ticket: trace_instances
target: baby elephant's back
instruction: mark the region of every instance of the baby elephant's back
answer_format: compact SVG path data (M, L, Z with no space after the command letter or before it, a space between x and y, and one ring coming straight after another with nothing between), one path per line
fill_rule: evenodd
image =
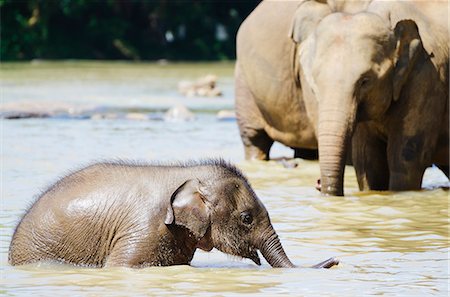
M158 208L160 203L157 198L159 194L150 190L151 181L144 182L144 178L137 168L114 167L104 168L108 165L94 165L65 177L56 183L40 197L23 218L14 234L10 249L9 259L11 264L16 265L45 260L60 260L74 264L92 266L104 266L106 260L118 239L124 240L127 236L135 231L143 232L150 227L150 212L145 210Z

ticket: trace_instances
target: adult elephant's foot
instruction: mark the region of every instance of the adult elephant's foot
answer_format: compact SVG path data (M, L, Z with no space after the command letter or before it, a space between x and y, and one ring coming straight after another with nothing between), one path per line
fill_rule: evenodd
M255 130L248 128L241 130L241 137L244 144L245 154L245 158L248 160L269 160L269 155L270 149L274 142L267 134L264 130Z

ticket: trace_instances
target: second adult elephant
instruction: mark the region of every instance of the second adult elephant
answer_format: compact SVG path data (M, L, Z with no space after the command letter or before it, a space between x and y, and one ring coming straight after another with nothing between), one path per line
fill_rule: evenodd
M239 126L247 158L267 159L270 147L274 140L295 148L312 149L319 148L321 173L322 193L333 195L343 195L343 180L345 160L350 150L349 144L353 138L352 153L360 189L391 190L420 189L424 169L435 162L448 173L448 29L442 25L442 11L446 11L446 5L425 3L382 1L340 2L312 1L293 2L262 2L242 24L237 39L236 92L236 108ZM287 34L289 30L295 43L291 43Z
M449 152L448 108L449 60L449 34L443 15L447 7L445 2L430 3L407 1L373 1L362 11L355 13L335 12L336 8L320 1L308 1L300 5L294 18L292 37L299 45L299 58L304 100L317 102L318 110L318 135L322 188L323 193L342 196L345 158L348 150L348 143L352 141L353 160L360 188L364 190L420 190L424 170L432 164L437 164L448 176Z

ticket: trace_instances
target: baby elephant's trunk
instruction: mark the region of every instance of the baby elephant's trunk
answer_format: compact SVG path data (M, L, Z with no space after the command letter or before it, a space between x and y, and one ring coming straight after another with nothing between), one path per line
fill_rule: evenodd
M263 239L260 245L260 250L262 254L267 261L272 267L285 268L289 268L296 267L292 263L287 256L275 231L271 226L266 231L263 236L264 240Z
M272 267L277 268L291 268L296 267L289 259L287 256L275 231L272 227L269 227L264 234L265 239L261 241L260 246L260 250L262 254L267 261ZM339 264L339 260L335 258L330 258L326 260L311 267L312 268L323 268L327 269Z

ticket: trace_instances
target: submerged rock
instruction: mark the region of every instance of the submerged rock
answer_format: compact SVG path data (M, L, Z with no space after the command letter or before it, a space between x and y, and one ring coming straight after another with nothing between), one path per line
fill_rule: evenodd
M222 96L222 91L216 86L217 80L217 76L210 74L200 78L196 81L183 81L179 82L178 86L178 90L180 94L189 97L197 96L206 97L215 97Z
M0 107L0 118L7 119L51 118L60 119L70 119L82 120L86 119L95 120L121 120L144 121L190 121L195 120L196 116L185 106L181 104L172 107L164 113L147 109L140 110L135 107L131 109L122 107L106 106L100 106L88 108L86 107L80 107L64 103L51 103L43 102L29 103L30 102L22 103L15 103L5 104Z
M132 113L127 113L125 116L126 119L131 120L142 121L149 120L149 116L146 114L145 113L131 112Z
M92 114L90 118L93 120L104 120L102 119L111 120L120 118L118 113L114 113L110 112L112 113L96 113Z
M38 101L34 102L28 101L22 101L20 102L10 102L2 104L0 108L0 117L6 119L17 119L40 118L56 117L61 118L87 118L86 114L95 109L95 106L74 104L65 102L43 101Z
M180 104L172 107L164 114L164 119L167 121L191 121L196 119L195 115L185 106Z
M220 121L231 121L236 120L236 114L234 110L221 110L217 113L216 118Z
M0 115L1 118L8 119L20 119L39 118L46 118L50 117L50 115L46 113L26 112L17 112L11 111L13 112L2 112Z
M299 164L295 159L290 159L288 160L284 158L283 158L278 161L284 168L291 169L296 168L300 165Z

